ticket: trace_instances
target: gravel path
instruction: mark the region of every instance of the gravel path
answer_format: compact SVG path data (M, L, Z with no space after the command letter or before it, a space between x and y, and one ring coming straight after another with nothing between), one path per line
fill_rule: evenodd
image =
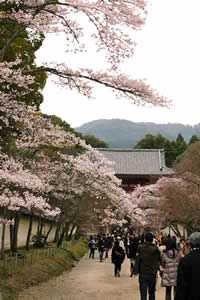
M101 263L99 261L96 253L96 259L88 259L88 255L85 255L72 271L63 273L62 275L52 280L37 286L26 289L23 293L21 293L18 299L21 300L39 300L37 299L46 300L103 300L139 300L140 298L138 286L138 277L129 278L129 260L126 258L122 266L121 277L117 278L113 276L114 267L109 258ZM165 300L165 289L160 287L160 281L158 279L156 296L156 300Z

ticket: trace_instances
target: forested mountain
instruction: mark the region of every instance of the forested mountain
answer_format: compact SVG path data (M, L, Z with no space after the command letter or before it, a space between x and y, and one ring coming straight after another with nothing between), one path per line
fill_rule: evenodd
M109 119L111 120L103 119L96 120L86 123L79 127L75 128L76 131L80 132L84 135L92 135L108 143L111 148L119 148L123 149L128 148L132 148L142 139L148 134L156 135L160 134L171 141L176 139L179 133L181 133L187 143L188 143L192 135L196 135L200 138L200 123L194 126L186 125L181 124L177 123L159 124L146 122L137 122L137 123L126 120L120 119Z

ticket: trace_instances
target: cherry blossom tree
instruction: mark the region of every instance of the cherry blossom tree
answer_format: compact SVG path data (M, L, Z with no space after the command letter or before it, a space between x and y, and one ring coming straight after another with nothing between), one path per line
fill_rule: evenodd
M62 147L66 142L69 147L70 141L70 136L58 127L60 126L55 126L47 119L43 118L41 114L37 114L32 108L26 106L25 104L14 101L9 101L1 96L0 100L1 104L0 109L0 124L2 129L0 137L1 173L0 171L1 189L1 206L4 210L4 216L2 221L5 225L7 219L14 218L14 229L11 227L14 231L13 237L14 241L11 245L13 251L16 251L17 243L17 234L20 218L21 209L27 210L31 216L30 221L32 220L32 215L36 213L45 217L54 217L59 214L60 210L56 208L52 209L48 202L47 192L52 188L46 184L31 166L34 165L32 158L36 152L53 145L55 147ZM9 150L11 144L15 146L14 156ZM31 228L27 238L27 244L29 243Z
M137 227L150 228L154 231L160 231L161 228L164 228L170 224L173 224L170 213L168 209L168 198L165 191L169 188L170 185L177 186L183 186L183 181L179 178L173 176L171 177L162 177L154 184L143 186L138 185L130 195L129 202L130 200L131 205L129 206L130 210L129 215L132 216L133 224L135 220Z
M7 102L2 100L1 119L1 123L4 130L9 130L11 135L15 140L15 145L18 151L23 151L23 163L35 176L39 175L40 185L44 186L50 202L53 206L59 205L60 209L65 212L62 216L60 220L64 219L64 231L66 232L70 225L74 222L77 226L77 218L80 223L80 214L84 215L84 210L86 214L102 204L105 209L105 203L113 202L116 206L120 203L119 199L124 199L124 192L120 187L121 182L116 178L110 162L106 161L104 157L98 152L79 138L68 132L63 131L59 126L54 126L49 119L44 119L40 113L34 112L33 108L26 107L23 103L18 103L14 101ZM79 154L73 155L68 154L76 145L82 150ZM46 153L46 149L52 149L56 152L56 156L49 159ZM22 180L21 185L23 184L23 174L18 180ZM16 170L15 178L18 178L18 171ZM5 138L2 136L2 144Z
M11 235L11 248L12 252L17 252L17 237L19 224L20 220L20 216L22 212L28 212L31 216L34 214L41 215L47 218L56 216L60 214L60 210L56 207L53 208L48 202L48 199L44 197L47 190L51 188L43 182L38 176L32 173L28 169L24 168L23 164L19 161L0 152L0 181L1 185L0 189L1 193L0 200L0 206L2 209L3 213L2 217L0 221L3 225L2 244L1 249L2 257L4 252L4 247L5 225L10 223ZM27 241L29 242L31 233L30 231L27 237Z
M84 152L76 156L63 154L61 156L61 161L56 163L56 168L51 164L47 169L51 168L55 169L49 173L54 174L49 177L50 183L54 188L51 192L52 198L60 208L62 212L58 226L62 226L61 238L58 245L60 245L70 226L76 227L80 227L81 223L88 223L91 219L94 221L95 210L97 209L102 212L110 203L115 203L116 207L119 203L120 196L124 195L124 191L120 188L121 181L116 178L110 162L106 160L104 156L90 146L86 145L83 141L79 140L80 144L85 150ZM92 215L92 219L88 217Z
M114 176L114 172L111 168L111 163L107 161L101 154L79 138L68 132L63 131L59 126L54 126L49 119L43 118L42 114L35 112L33 108L26 107L23 103L18 103L15 101L5 101L1 98L1 125L4 131L9 131L11 137L13 137L17 151L22 151L23 155L23 160L20 155L23 165L21 165L13 158L7 156L7 160L12 159L13 171L10 166L0 174L3 181L8 185L6 191L10 192L11 184L14 184L15 206L7 204L3 200L8 196L4 194L2 199L2 206L7 206L7 212L11 212L12 208L17 211L22 207L27 209L31 212L32 205L35 208L37 201L38 206L46 205L43 215L49 213L47 202L41 197L35 198L33 191L37 188L41 192L43 197L47 195L49 203L54 207L59 206L61 210L65 212L60 220L64 219L65 227L64 225L65 233L68 228L73 223L77 226L77 218L80 223L80 214L87 213L93 211L96 206L99 207L104 200L118 202L117 200L121 191L120 185L120 181ZM79 154L73 155L67 154L77 145L81 150ZM55 157L49 158L46 154L46 149L51 149L56 153ZM28 189L32 194L24 192L22 197L20 190ZM24 178L27 178L30 186L24 186ZM3 134L1 140L2 146L6 142Z
M133 31L141 29L145 21L147 13L145 0L117 1L83 1L67 0L59 1L55 0L33 1L28 1L20 0L16 1L8 0L3 0L0 4L0 13L1 22L4 26L12 24L17 25L11 27L10 34L7 33L7 38L0 50L0 60L3 73L10 73L11 77L3 81L4 87L12 86L12 92L15 86L11 81L15 79L17 73L21 72L20 79L24 76L32 75L37 72L45 72L58 76L58 83L70 89L74 89L86 96L91 98L93 84L101 85L112 89L121 98L123 97L131 99L135 104L149 104L161 106L165 106L169 105L169 101L165 98L161 96L147 84L143 81L134 79L121 72L119 66L121 62L133 56L135 43L131 38ZM65 37L64 47L66 48L66 54L71 51L75 55L84 51L87 52L89 43L97 45L94 51L102 53L106 60L105 70L101 71L96 71L86 68L76 70L68 65L56 63L45 64L41 67L37 67L33 69L14 68L5 61L5 54L11 44L15 42L19 34L22 30L26 30L30 36L37 33L62 33ZM28 86L26 81L24 81L22 87ZM91 28L88 35L88 28Z
M194 231L199 231L200 226L199 217L199 203L200 181L200 167L199 163L200 149L200 143L197 142L189 146L187 150L177 162L174 166L176 173L176 175L180 183L176 184L171 183L166 185L161 191L164 196L165 201L163 202L162 209L168 215L170 222L173 226L173 228L177 224L181 225L186 229L188 234L192 233ZM177 225L176 230L178 231Z

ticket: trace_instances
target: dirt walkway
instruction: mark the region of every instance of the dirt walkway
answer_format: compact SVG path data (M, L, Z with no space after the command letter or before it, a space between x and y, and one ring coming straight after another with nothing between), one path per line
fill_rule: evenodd
M96 253L96 258L89 260L86 254L71 272L67 272L53 280L47 282L35 287L32 287L26 290L19 296L18 300L92 300L125 300L140 300L138 285L138 277L132 278L129 277L129 261L127 258L122 266L121 277L117 278L113 276L113 271L114 267L109 258L100 263ZM156 300L164 300L165 289L160 287L160 279L157 285Z

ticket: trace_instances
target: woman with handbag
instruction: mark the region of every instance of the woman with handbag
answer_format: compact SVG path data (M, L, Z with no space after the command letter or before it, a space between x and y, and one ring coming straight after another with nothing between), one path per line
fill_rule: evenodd
M176 247L176 240L174 239L168 239L166 242L166 249L162 251L161 258L161 265L163 269L161 274L160 272L161 278L161 285L162 287L166 287L166 293L165 300L171 300L172 298L172 287L174 287L174 299L175 297L176 287L177 271L180 258L179 252L177 248Z

